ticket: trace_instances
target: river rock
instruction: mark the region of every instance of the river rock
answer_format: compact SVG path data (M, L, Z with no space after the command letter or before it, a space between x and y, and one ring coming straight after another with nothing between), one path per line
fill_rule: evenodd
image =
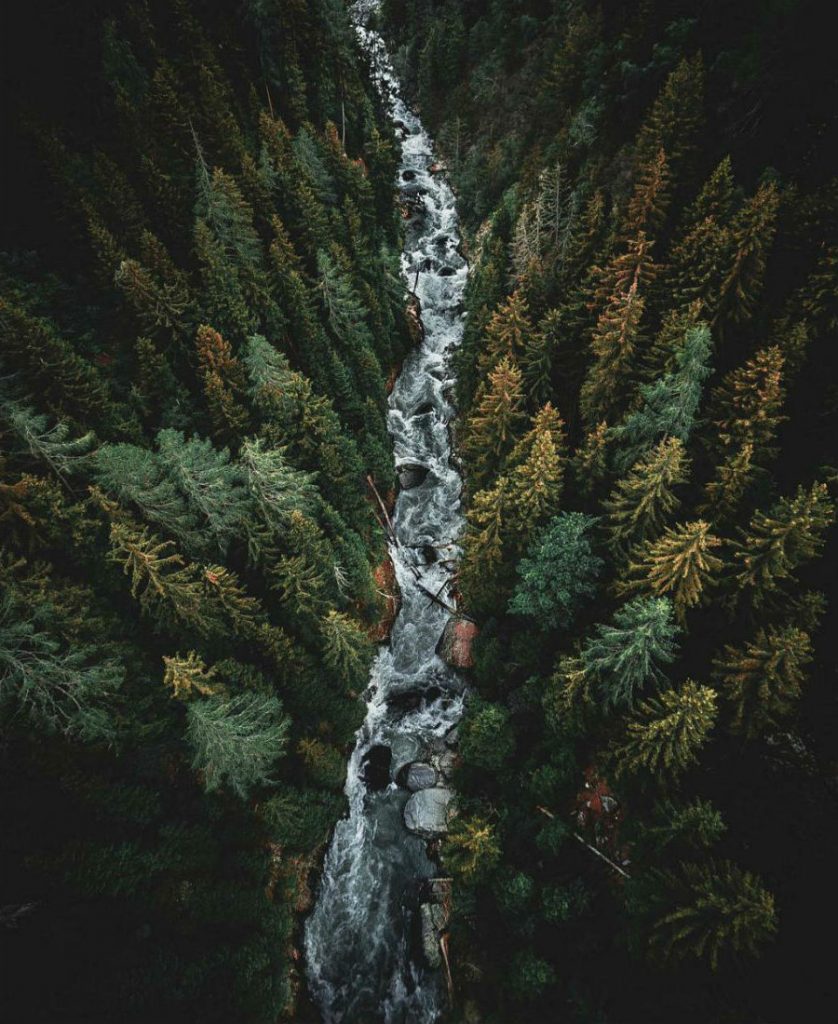
M405 169L402 173L402 179L409 182L416 180L416 172L410 169Z
M442 961L438 931L434 919L434 904L420 904L421 945L424 958L428 966L434 969L441 967Z
M407 788L413 792L417 792L423 790L431 788L436 785L437 777L437 773L433 766L429 764L421 762L415 762L408 766L405 780Z
M403 490L409 490L419 486L424 482L430 470L426 467L416 464L402 464L397 470L400 485Z
M446 172L447 168L445 164L441 161L434 161L428 169L430 174L433 175Z
M405 824L408 830L427 838L432 838L443 835L448 831L448 813L453 794L451 790L443 787L420 790L412 794L405 805L404 812Z
M405 734L398 734L391 740L391 762L390 766L391 776L394 779L412 763L417 761L423 756L423 746L414 736Z
M475 664L472 652L472 643L478 632L478 626L472 621L462 616L455 616L447 621L437 648L437 652L441 658L451 666L462 669L471 667Z

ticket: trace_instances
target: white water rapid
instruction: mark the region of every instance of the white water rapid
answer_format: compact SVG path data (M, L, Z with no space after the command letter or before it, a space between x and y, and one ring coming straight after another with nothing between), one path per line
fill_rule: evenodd
M450 585L459 552L456 542L464 521L460 512L461 477L452 462L449 424L455 413L449 398L454 382L449 364L450 353L461 342L467 265L458 250L460 242L454 196L443 174L430 172L434 159L431 139L401 96L381 38L365 24L375 4L362 0L353 8L358 32L370 56L401 139L400 191L411 212L401 264L407 285L420 300L424 337L421 345L408 356L389 399L388 421L397 467L416 467L404 472L392 520L397 541L389 546L403 601L388 644L376 658L366 696L367 714L349 761L346 786L350 814L337 824L325 861L316 903L304 931L309 988L326 1024L430 1024L440 1017L446 991L442 968L428 965L419 940L423 885L439 871L427 852L427 840L405 828L404 807L411 795L405 784L406 765L417 762L433 766L443 803L454 730L462 712L464 682L435 652L450 612L428 597L429 590L451 606Z

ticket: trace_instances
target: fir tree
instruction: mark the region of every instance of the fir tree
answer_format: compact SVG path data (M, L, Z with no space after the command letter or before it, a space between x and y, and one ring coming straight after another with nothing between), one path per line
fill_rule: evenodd
M835 518L835 506L824 483L815 483L808 491L801 485L793 498L783 497L767 512L759 510L755 512L746 530L740 530L740 539L734 545L734 580L738 589L751 592L755 603L760 603L787 580L792 579L794 571L800 564L817 556L824 545L824 534Z
M631 377L644 307L644 300L638 293L635 282L627 291L613 296L599 318L590 343L595 360L580 390L580 406L584 420L590 426L602 419L613 419L624 408L626 384Z
M172 696L180 700L188 699L196 694L207 696L217 693L223 686L217 678L215 668L209 668L195 651L189 651L185 656L177 655L170 657L163 657L164 669L163 684L172 689Z
M688 680L679 688L665 691L659 696L643 702L635 716L628 723L626 740L612 749L612 758L619 774L643 770L663 779L674 777L694 763L715 722L717 694L711 689Z
M751 446L751 459L763 464L777 452L773 445L779 425L787 418L781 413L784 397L783 377L784 357L777 345L759 352L742 367L730 372L712 394L714 437L720 447L741 450L746 445Z
M780 193L773 182L761 186L755 195L745 203L731 224L731 239L732 257L726 276L721 285L718 311L715 318L738 323L751 319L762 287L768 257L776 229L776 220L780 202Z
M368 638L355 622L346 615L331 608L321 622L320 628L323 645L323 657L327 666L337 672L348 688L361 687L366 679L369 672L371 650Z
M197 330L196 343L199 362L199 371L213 427L214 435L224 440L237 442L246 430L249 422L248 412L242 401L245 388L245 375L240 363L233 354L230 344L216 331L207 325L201 325Z
M687 958L706 958L712 970L716 970L722 960L732 954L756 955L760 945L772 938L778 928L773 896L763 888L757 877L727 861L711 862L697 864L682 864L679 873L662 873L653 880L663 891L663 897L673 909L665 910L654 920L648 939L650 951L665 960L681 960Z
M687 470L683 441L676 437L669 437L661 442L633 466L626 477L620 480L604 505L608 515L606 522L612 547L619 551L635 543L658 535L669 515L677 509L679 501L672 489L686 482Z
M755 469L753 462L753 444L747 442L738 449L733 450L727 458L716 466L715 477L705 485L704 498L697 510L702 515L712 515L716 523L733 516L737 510L754 477Z
M531 546L527 556L521 560L517 568L519 581L509 607L510 613L534 617L541 629L567 628L582 603L594 596L596 589L596 582L604 563L594 554L587 533L595 523L594 518L575 511L555 517L540 536Z
M517 463L510 479L511 523L520 546L525 547L529 539L558 510L564 470L564 423L548 402L533 418L531 430L523 437L511 454L510 461Z
M632 706L638 692L650 684L660 684L664 678L660 665L673 662L677 649L676 639L680 631L674 622L672 603L666 598L641 598L635 599L618 610L613 617L614 625L597 625L594 636L585 641L581 657L588 678L598 680L601 699L606 707Z
M656 596L671 595L679 621L684 621L686 610L700 602L705 589L714 582L723 565L722 560L711 554L712 550L720 546L722 541L710 532L710 525L701 519L668 529L659 539L647 541L632 552L624 578L618 585L618 591L623 592L639 589L648 589Z
M187 737L193 751L192 767L202 776L205 789L210 792L226 785L245 799L253 788L271 784L274 764L285 752L290 722L283 713L281 702L275 696L246 692L230 697L215 695L191 701L187 710Z
M506 455L511 447L515 431L523 419L520 369L507 357L503 357L492 372L477 397L474 409L466 424L466 435L463 446L472 466L472 477L477 484L485 478L491 466Z
M812 644L808 634L793 624L782 628L772 626L760 628L754 638L743 645L726 645L723 652L713 663L721 695L732 706L732 730L751 738L771 727L776 727L788 716L800 694L807 666L812 659Z

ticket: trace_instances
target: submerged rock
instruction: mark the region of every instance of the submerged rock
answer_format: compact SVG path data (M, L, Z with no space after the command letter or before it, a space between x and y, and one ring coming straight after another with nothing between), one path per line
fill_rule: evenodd
M405 779L405 783L408 789L415 792L431 788L436 785L437 777L437 773L433 766L429 764L421 762L414 762L408 766Z
M424 482L430 471L428 467L423 466L416 464L409 464L405 463L397 468L397 472L400 485L403 490L409 490L419 486Z
M452 790L443 787L420 790L412 794L405 805L404 812L405 825L410 831L427 838L433 838L447 834L448 827L449 806L453 798Z
M362 764L362 775L367 788L373 791L379 791L385 789L390 783L390 767L392 759L392 753L389 747L381 745L375 745L365 754Z

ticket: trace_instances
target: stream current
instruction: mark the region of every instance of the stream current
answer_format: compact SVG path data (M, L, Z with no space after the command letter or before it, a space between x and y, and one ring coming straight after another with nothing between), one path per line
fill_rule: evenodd
M452 458L449 424L456 413L450 399L454 384L449 357L463 337L463 295L468 269L461 253L456 201L443 173L435 173L432 142L415 113L405 104L381 37L366 26L375 3L363 0L353 7L356 26L401 139L399 186L403 203L410 211L401 266L407 286L419 298L424 335L421 344L407 357L389 399L388 426L402 483L392 518L395 537L389 548L401 594L401 606L388 643L377 655L366 694L367 711L348 764L346 787L350 813L337 824L326 856L315 906L305 926L305 949L309 988L326 1024L430 1024L439 1018L447 996L442 968L428 966L419 943L422 890L439 871L428 855L427 840L405 827L404 808L411 794L404 784L407 765L418 762L434 766L437 787L445 787L456 727L463 709L463 680L435 652L451 612L428 597L433 592L450 608L455 600L450 592L459 552L457 540L463 525L460 502L462 480Z

